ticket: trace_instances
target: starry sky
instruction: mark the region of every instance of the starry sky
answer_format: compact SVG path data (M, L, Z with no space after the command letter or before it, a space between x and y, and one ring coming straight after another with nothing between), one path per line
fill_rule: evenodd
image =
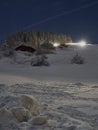
M83 39L87 40L89 42L94 43L98 43L98 0L0 0L0 41L3 41L9 33L12 33L18 31L24 31L34 30L43 31L47 31L55 33L65 33L71 36L74 41L80 40Z

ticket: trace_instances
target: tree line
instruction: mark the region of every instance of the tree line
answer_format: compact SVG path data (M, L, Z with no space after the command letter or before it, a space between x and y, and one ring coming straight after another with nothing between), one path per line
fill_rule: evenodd
M39 42L39 44L41 44L45 42L45 41L50 42L56 42L61 44L65 44L69 42L73 42L72 41L71 37L65 34L56 34L49 32L32 31L30 31L26 32L22 31L23 32L12 33L14 34L9 34L6 39L7 43L10 47L15 47L19 45L27 45L33 47L33 48L37 48Z

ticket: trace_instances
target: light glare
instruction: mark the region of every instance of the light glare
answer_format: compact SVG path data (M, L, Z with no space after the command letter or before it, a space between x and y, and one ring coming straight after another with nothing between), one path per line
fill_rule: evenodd
M53 46L55 47L57 47L61 44L57 43L54 43Z
M85 41L81 41L80 43L79 41L79 45L82 47L86 46L86 42Z
M73 43L66 43L66 45L77 46L83 47L87 45L86 42L87 41L79 41L81 42Z

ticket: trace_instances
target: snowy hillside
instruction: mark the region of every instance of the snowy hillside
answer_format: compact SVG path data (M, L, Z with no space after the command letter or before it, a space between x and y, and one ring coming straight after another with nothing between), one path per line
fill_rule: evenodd
M5 77L10 83L9 78L7 78L7 76L11 76L14 78L11 78L11 79L14 84L14 79L21 83L22 81L22 80L20 80L20 76L23 79L24 77L26 82L26 78L29 79L29 82L33 80L32 79L44 81L55 81L74 82L79 82L94 83L98 83L98 79L97 81L98 75L98 70L97 72L98 66L98 46L96 45L92 45L94 46L88 46L84 48L69 47L69 48L62 50L56 50L54 54L49 54L47 55L48 59L47 59L50 64L49 68L44 66L40 67L35 67L31 66L31 61L36 58L34 54L32 54L24 52L14 52L13 56L7 57L2 56L2 55L6 55L1 53L0 66L0 73L2 74L0 78L3 81L2 77L5 76ZM82 65L72 64L70 63L72 58L78 51L79 55L83 57L85 63ZM3 82L6 82L6 80L4 79L5 81ZM6 53L8 52L3 52ZM24 80L23 81L24 83Z
M34 60L36 55L25 52L14 52L9 58L6 51L0 51L0 130L58 130L98 130L98 72L98 45L86 46L88 47L82 48L71 47L64 49L58 49L52 54L47 55L48 59L47 60L50 64L50 66L46 66L36 67L30 65L33 58ZM28 96L29 95L35 97L39 105L39 107L34 110L39 109L38 115L31 115L31 109L26 109L26 104L20 103L21 99L20 99L22 95ZM84 60L84 64L71 64L71 58L77 53L82 56ZM24 116L25 111L28 113ZM17 110L16 115L15 114L15 110ZM13 110L15 117L13 117ZM31 102L34 98L30 99ZM31 104L28 102L29 106ZM20 122L20 118L22 119ZM30 113L30 117L29 114L27 114Z

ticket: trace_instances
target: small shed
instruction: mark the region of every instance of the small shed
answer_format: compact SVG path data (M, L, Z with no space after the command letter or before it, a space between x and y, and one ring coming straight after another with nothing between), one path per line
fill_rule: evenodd
M24 51L33 53L37 50L36 49L29 46L21 45L15 48L16 51Z

